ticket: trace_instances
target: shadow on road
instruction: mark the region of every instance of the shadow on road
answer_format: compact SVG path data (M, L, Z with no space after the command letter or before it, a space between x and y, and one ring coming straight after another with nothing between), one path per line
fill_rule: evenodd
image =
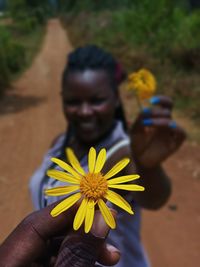
M37 106L42 103L46 101L46 97L38 97L33 95L23 96L23 95L11 92L9 92L5 94L0 101L0 116L12 113L16 113L32 107Z

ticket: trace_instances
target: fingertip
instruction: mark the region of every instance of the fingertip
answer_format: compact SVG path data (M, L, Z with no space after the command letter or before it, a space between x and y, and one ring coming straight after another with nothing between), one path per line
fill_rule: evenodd
M157 104L161 103L160 102L160 97L158 96L154 96L150 98L149 102L154 105Z
M119 250L115 247L109 244L106 245L108 250L109 250L110 254L111 254L112 264L115 264L120 260L121 254L120 250Z
M177 124L176 121L170 121L169 126L169 127L173 129L177 128Z
M121 255L120 249L119 251L116 247L115 247L109 244L105 244L100 254L101 255L98 261L102 264L108 266L112 266L118 263L120 259Z

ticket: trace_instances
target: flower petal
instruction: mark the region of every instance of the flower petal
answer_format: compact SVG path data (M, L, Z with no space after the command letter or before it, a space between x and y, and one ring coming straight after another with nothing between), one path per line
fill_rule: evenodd
M117 193L110 190L108 190L106 195L105 198L111 202L118 206L126 211L131 214L135 214L134 213L131 208L131 207L127 201L118 194Z
M79 175L70 165L63 161L57 158L51 158L52 162L56 163L56 164L71 174L75 177L80 177L80 173Z
M81 197L81 193L77 193L73 195L64 200L60 203L51 211L51 215L54 217L58 216L61 213L67 210L68 209L78 201Z
M72 149L71 148L67 148L66 151L66 153L70 163L74 169L82 175L84 176L85 175L85 171L84 170L81 166L78 159L77 158L74 153Z
M78 230L82 224L85 218L86 213L86 209L88 201L85 197L82 201L82 202L79 207L74 219L73 226L74 230Z
M102 149L101 149L99 153L97 158L94 172L97 173L101 171L105 163L106 159L106 149L104 148Z
M60 187L50 188L45 190L45 194L51 196L59 196L68 194L76 191L80 189L80 187L76 185L74 186L66 186Z
M95 148L91 147L89 151L88 158L88 164L89 172L92 173L94 172L96 161L96 152Z
M115 229L116 227L115 219L114 218L110 210L102 199L99 199L98 204L100 210L104 218L105 222L109 225L111 229Z
M88 233L90 230L91 229L94 217L94 208L95 204L93 200L89 200L87 204L86 210L85 225L85 233Z
M140 178L140 176L136 174L134 175L128 175L114 178L107 181L108 185L115 184L125 183L131 181L135 180L136 179Z
M124 167L125 169L125 166L129 163L130 159L126 158L123 159L113 166L111 170L106 174L103 176L107 179L108 179L112 177L116 174L120 172Z
M57 180L64 182L68 182L74 184L79 184L80 182L80 178L78 177L74 177L70 175L69 174L62 171L55 170L51 169L53 170L48 170L47 173L48 176Z
M113 188L125 190L132 191L144 191L145 189L144 187L139 185L133 184L128 184L124 185L118 184L120 185L108 185L109 188Z

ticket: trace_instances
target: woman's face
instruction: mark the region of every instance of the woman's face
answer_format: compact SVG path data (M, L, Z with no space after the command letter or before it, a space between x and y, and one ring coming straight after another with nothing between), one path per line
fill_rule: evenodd
M114 118L115 110L117 105L118 99L116 95L111 88L109 80L106 72L98 70L86 70L82 72L77 72L69 73L66 79L65 86L62 92L63 108L65 116L72 126L75 131L76 136L80 141L85 143L90 144L99 140L112 126Z

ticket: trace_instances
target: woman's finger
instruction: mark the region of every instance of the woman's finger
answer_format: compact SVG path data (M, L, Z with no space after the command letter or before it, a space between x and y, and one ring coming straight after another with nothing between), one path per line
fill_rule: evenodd
M145 107L141 113L141 119L150 118L168 118L170 119L172 115L171 112L171 110L166 108L153 107L153 108L146 107L146 109Z
M168 130L168 133L172 135L174 139L176 136L176 139L178 143L182 143L185 139L186 137L186 133L181 126L179 126L176 122L176 121L166 118L153 118L149 119L149 118L147 119L143 119L141 123L145 128L145 126L148 127L148 126L151 127L151 126L156 129L156 128L159 129L159 128L163 130L163 131ZM148 132L148 128L147 129Z
M155 95L157 96L153 96L150 100L150 103L153 105L158 105L160 106L168 109L172 109L173 107L173 102L171 98L167 96L161 95Z
M143 119L141 122L142 126L151 126L159 128L169 128L173 129L177 128L177 126L176 122L172 120L169 118L146 118L148 119Z

